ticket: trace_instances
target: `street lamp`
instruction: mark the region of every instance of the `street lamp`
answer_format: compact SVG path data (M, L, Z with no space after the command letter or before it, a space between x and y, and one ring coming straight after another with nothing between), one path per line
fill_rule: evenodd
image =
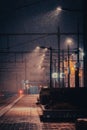
M61 7L57 7L57 9L55 9L59 12L58 13L62 11L62 8Z
M87 54L86 56L87 48L87 13L86 0L83 0L82 3L82 9L72 9L62 8L64 9L61 8L63 11L72 12L81 14L83 19L83 25L82 23L83 29L83 47L85 55L83 61L83 70L84 76L83 79L84 77L84 81L83 84L84 82L84 87L87 87L87 77L86 79L87 75L87 66L86 68L87 64ZM76 81L77 79L76 83L76 86L80 87L79 86L79 68L78 66L76 77L77 77ZM77 61L79 65L79 37L78 39L78 48ZM78 38L79 36L79 30L78 32Z
M48 47L40 46L40 48L47 50L47 49L50 50L50 88L52 88L52 47Z
M85 51L87 47L86 48L84 47L86 43L84 39L85 39L85 33L86 31L85 31L85 19L84 18L85 18L85 10L82 10L82 9L70 9L70 8L62 8L62 7L58 7L58 9L65 12L75 13L75 14L78 13L79 16L79 13L82 15L83 18L83 23L84 25L83 25L83 35L84 35L84 37L83 37L84 39L83 39L83 47ZM77 63L76 64L77 64L77 67L75 72L75 87L79 87L79 28L80 26L79 26L79 17L77 18L78 24L77 24L77 30L78 32L77 32L77 38L78 38L78 40L77 40L78 42L77 42ZM84 63L84 70L87 70L86 68L86 64L87 64L86 62L87 62L86 59L87 59L86 57L84 58L83 63ZM84 78L86 78L87 73L86 73L87 71L84 71ZM85 80L84 80L84 84L85 84L84 86L86 85ZM68 47L68 50L69 50L69 47ZM85 7L85 4L84 4ZM87 12L87 11L86 11ZM77 15L76 16L77 16ZM87 22L86 23L87 23ZM68 52L69 53L69 52ZM68 57L69 58L69 57Z
M70 88L70 47L72 43L72 39L71 38L67 38L66 40L67 46L67 51L68 55L67 53L68 57L68 88Z

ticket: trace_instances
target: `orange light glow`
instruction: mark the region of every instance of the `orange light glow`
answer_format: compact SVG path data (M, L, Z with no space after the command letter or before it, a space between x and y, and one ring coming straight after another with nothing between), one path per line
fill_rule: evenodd
M23 94L23 90L19 90L19 94Z

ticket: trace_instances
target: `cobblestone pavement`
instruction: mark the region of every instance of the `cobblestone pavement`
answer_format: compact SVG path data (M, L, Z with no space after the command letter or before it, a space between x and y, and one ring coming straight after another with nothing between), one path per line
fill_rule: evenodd
M13 107L4 115L0 118L0 130L75 130L75 124L73 123L57 123L59 122L55 123L49 122L50 123L40 121L40 119L39 115L43 114L42 113L41 109L40 107L36 105L37 97L39 95L27 95L23 97L13 106L15 107Z

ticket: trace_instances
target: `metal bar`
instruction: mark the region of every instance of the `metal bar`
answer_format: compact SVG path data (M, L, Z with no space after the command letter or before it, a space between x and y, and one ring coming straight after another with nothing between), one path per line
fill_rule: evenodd
M67 45L68 55L68 88L70 88L70 60L69 49L69 45Z
M52 33L0 33L0 36L14 36L27 35L58 35L58 32L54 32ZM77 32L69 32L67 33L63 32L61 33L60 31L60 35L77 35ZM79 34L82 35L84 34L80 32Z
M52 48L50 46L50 88L52 88Z
M60 87L60 30L58 26L58 35L57 33L58 39L58 84L59 86L57 87Z

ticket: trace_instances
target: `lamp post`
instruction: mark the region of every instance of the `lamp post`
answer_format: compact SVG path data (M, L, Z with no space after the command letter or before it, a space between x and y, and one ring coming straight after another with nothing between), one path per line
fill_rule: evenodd
M85 21L87 21L85 20L85 16L87 15L86 11L87 12L86 10L86 6L85 6L87 4L85 3L86 2L86 0L83 0L83 9L71 9L71 8L62 8L62 7L58 7L58 8L62 12L62 11L75 14L76 17L77 17L77 65L78 66L76 70L76 74L75 74L75 77L76 79L75 80L76 80L76 83L75 83L76 85L75 85L77 87L78 86L79 87L79 36L81 35L79 34L80 31L79 31L79 28L80 26L79 26L79 14L81 14L81 16L83 20L83 25L82 26L83 26L83 35L84 35L84 39L83 39L83 47L85 51L87 47L84 47L86 42L84 40L85 39L85 34L84 34L86 31L85 31L86 28L85 28ZM84 72L84 79L86 77ZM85 67L86 65L84 65L84 70L85 70ZM76 14L78 14L78 18ZM84 60L84 63L85 63L85 60ZM86 15L85 14L86 13ZM87 23L87 22L86 22ZM85 58L86 59L86 58ZM87 72L87 71L86 71Z
M50 88L52 88L52 48L50 46L49 50L50 48Z
M77 61L75 71L75 87L78 88L79 86L79 49L77 49Z
M68 88L70 88L70 60L69 51L70 53L69 45L67 45L68 57Z
M68 88L70 88L70 46L72 43L72 39L71 38L67 38L66 41L67 47L67 51L68 63Z
M58 76L59 74L58 79L58 84L60 88L60 28L58 26L58 36L57 34L58 40Z
M62 80L62 86L64 89L64 74L65 76L64 71L64 50L62 50L62 71L63 75Z
M76 64L75 75L75 87L77 87L78 89L79 85L79 23L77 27L77 33L78 31L77 36L77 41L78 39L77 46L77 64L76 62L77 66Z
M44 49L48 48L46 49L50 50L50 88L52 88L52 47L48 47L40 46L40 48Z
M54 61L54 72L56 75L56 58ZM54 78L54 88L56 88L56 78Z

